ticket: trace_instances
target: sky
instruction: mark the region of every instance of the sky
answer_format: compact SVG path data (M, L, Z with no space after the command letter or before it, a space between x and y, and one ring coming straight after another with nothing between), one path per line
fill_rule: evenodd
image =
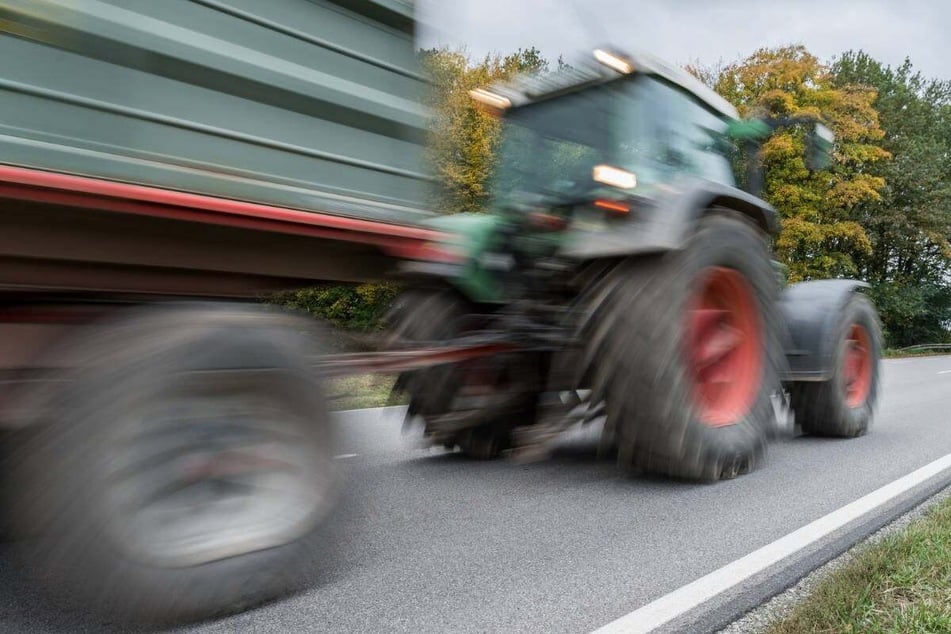
M909 56L915 67L928 77L951 80L951 0L504 0L415 0L420 21L419 44L424 47L443 45L465 48L476 58L490 52L506 53L536 45L552 61L562 54L568 58L606 43L627 49L648 51L677 64L697 63L710 66L744 57L761 47L801 43L825 62L843 51L862 49L886 64L899 65Z

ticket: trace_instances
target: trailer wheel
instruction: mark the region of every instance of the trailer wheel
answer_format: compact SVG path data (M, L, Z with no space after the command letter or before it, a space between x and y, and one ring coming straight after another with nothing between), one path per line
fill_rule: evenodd
M865 295L853 294L841 313L834 331L837 343L832 361L832 375L829 380L820 382L797 382L790 385L790 398L797 422L804 432L819 436L842 437L856 437L866 433L871 420L878 393L881 350L881 334L876 311L871 301Z
M309 321L259 308L198 306L141 310L124 320L95 327L72 350L61 352L75 371L55 376L62 387L37 396L43 405L38 421L18 450L17 515L28 534L38 534L26 562L49 588L111 617L139 621L187 621L238 610L278 596L304 583L326 559L329 519L338 495L339 482L327 409L312 371L312 338L302 333L312 327Z
M767 433L774 419L770 396L779 389L781 350L778 340L777 290L765 239L745 219L720 211L703 218L685 249L661 255L632 259L617 266L590 296L597 298L587 338L587 372L597 397L606 399L609 426L620 466L706 482L735 476L753 469L765 451Z

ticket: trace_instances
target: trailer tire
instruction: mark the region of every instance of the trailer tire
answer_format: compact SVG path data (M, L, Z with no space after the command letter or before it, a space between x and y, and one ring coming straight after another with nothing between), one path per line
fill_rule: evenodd
M312 581L328 561L331 519L340 488L328 411L313 372L311 321L263 308L192 305L173 308L136 309L124 319L88 328L73 347L60 353L73 370L56 374L60 387L36 395L40 415L18 448L16 513L26 533L40 535L28 547L26 563L55 598L79 603L111 618L139 622L185 622L240 610L280 596Z
M690 480L711 481L730 478L752 470L764 454L768 432L775 419L770 395L778 391L782 352L778 336L777 288L766 240L748 221L727 211L716 210L703 218L684 249L659 255L633 258L619 264L588 293L595 300L586 332L585 375L595 391L592 399L606 401L610 445L617 447L619 466L638 472L653 472ZM715 378L732 380L724 392L715 392L713 377L706 380L697 368L717 370L712 344L721 332L733 332L734 350L722 358L734 375ZM744 306L740 313L731 310L732 292ZM710 314L721 321L709 322Z
M843 309L834 329L835 345L831 368L833 373L829 380L818 382L797 382L790 385L790 400L796 422L804 432L818 436L850 438L864 435L869 427L877 400L880 379L881 333L877 313L870 299L860 293L853 293Z

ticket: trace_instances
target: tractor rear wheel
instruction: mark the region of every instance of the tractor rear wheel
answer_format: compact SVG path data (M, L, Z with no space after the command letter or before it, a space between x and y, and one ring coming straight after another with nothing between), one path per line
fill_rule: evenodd
M867 431L877 399L881 350L881 334L876 312L870 300L862 294L854 294L844 308L835 330L836 346L832 362L832 377L823 382L799 382L791 385L790 398L797 422L804 432L819 436L842 437L854 437L862 435Z
M449 291L438 291L410 290L398 296L387 318L390 341L392 346L429 345L447 341L460 334L464 317L469 311L469 306L461 299ZM406 372L399 376L395 389L405 392L410 398L408 416L428 416L442 414L449 410L454 393L453 387L460 380L457 366L444 366Z
M751 470L764 453L767 433L775 418L770 396L780 388L778 368L782 358L777 333L776 283L765 238L746 219L718 210L703 219L685 249L660 255L632 259L617 266L602 282L588 340L589 377L596 394L605 399L610 430L620 466L706 482L729 478Z
M438 418L459 412L459 398L465 386L479 377L480 372L470 365L451 364L403 373L399 378L395 389L409 395L408 417L420 416L424 425L424 434L430 440L451 450L458 446L463 454L475 460L493 460L512 447L512 431L515 426L534 423L537 397L536 391L520 389L520 375L508 383L509 388L518 390L521 395L516 404L508 408L506 414L482 421L473 426L447 433L439 429ZM465 317L471 312L471 305L450 291L434 291L413 290L398 298L388 319L393 345L432 345L449 340L463 333ZM513 366L506 375L519 375L518 368ZM493 362L497 365L504 363L500 358Z

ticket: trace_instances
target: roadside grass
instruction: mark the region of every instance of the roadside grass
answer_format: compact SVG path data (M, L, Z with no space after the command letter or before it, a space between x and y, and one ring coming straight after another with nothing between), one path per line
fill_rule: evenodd
M884 358L902 358L909 357L932 356L942 356L951 355L951 351L926 350L920 351L903 351L899 349L885 349L883 353Z
M405 404L405 398L401 396L393 401L389 401L390 395L396 376L390 375L367 374L344 377L332 380L327 387L327 392L331 400L331 408L335 410L342 410L366 408Z
M862 550L850 561L821 582L810 596L785 619L768 630L769 634L828 633L860 633L951 632L951 500L946 500L904 530L888 536Z

